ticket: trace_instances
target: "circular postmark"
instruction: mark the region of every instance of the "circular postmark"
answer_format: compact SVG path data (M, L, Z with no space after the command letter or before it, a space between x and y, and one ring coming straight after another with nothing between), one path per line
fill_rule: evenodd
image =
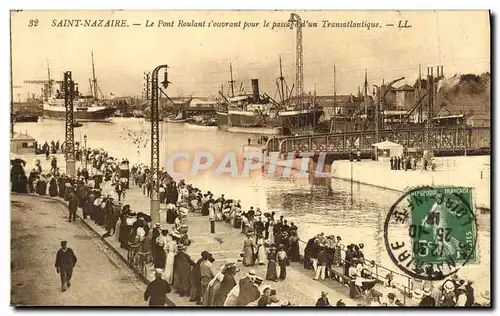
M477 258L476 250L477 230L477 224L473 209L471 188L447 186L439 187L421 187L410 190L402 196L392 205L384 223L384 240L387 251L392 261L406 274L417 279L428 280L441 280L457 272L461 267L475 262Z

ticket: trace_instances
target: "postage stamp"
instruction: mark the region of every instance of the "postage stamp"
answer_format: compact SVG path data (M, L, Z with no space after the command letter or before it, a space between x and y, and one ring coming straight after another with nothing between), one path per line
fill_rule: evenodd
M430 280L441 280L450 275L456 273L462 266L475 263L477 259L476 247L477 233L477 224L473 209L472 189L465 187L441 186L439 187L421 187L410 190L400 198L396 202L391 208L384 223L384 239L387 252L394 263L406 274L419 279Z

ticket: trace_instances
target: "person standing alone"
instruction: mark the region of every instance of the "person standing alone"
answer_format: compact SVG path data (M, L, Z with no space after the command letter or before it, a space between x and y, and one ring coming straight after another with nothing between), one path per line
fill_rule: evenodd
M56 271L60 274L61 282L61 291L63 292L72 285L70 283L72 277L73 269L76 266L77 258L72 249L67 247L67 241L61 241L61 249L59 249L56 255L56 259L55 263Z
M171 292L171 288L167 281L162 279L163 269L155 269L155 280L149 283L146 290L144 294L144 300L149 302L149 306L163 306L167 303L166 295Z
M69 222L76 221L76 215L78 207L78 199L74 193L71 193L69 197L69 202L68 206L69 210Z

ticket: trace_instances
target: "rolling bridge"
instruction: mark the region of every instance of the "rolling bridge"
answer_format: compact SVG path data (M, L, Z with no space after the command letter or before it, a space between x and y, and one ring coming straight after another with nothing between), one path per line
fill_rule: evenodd
M277 152L284 154L292 152L299 154L306 153L315 155L322 153L341 159L347 158L351 152L359 150L364 157L371 156L373 152L372 144L377 143L376 131L357 131L353 132L336 133L296 136L273 137L266 142L266 153ZM438 155L454 155L466 153L489 152L490 144L490 127L463 127L451 128L433 127L428 130L429 147ZM399 129L379 130L379 141L387 140L402 145L406 148L414 148L421 151L426 147L426 130L422 128L409 128L405 129Z

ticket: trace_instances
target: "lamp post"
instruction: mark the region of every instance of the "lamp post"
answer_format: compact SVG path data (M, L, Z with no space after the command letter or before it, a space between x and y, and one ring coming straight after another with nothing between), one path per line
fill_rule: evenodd
M87 169L87 135L85 134L83 138L84 138L84 149L83 154L84 152L85 165L85 169Z
M161 69L165 69L164 77L164 81L161 83L165 89L167 88L169 83L167 70L169 66L165 64L156 67L153 71L151 77L151 155L151 172L153 185L151 194L150 209L150 215L153 223L159 222L160 216L159 212L160 208L159 191L159 180L160 182L159 169L160 150L159 141L159 81L158 74Z

